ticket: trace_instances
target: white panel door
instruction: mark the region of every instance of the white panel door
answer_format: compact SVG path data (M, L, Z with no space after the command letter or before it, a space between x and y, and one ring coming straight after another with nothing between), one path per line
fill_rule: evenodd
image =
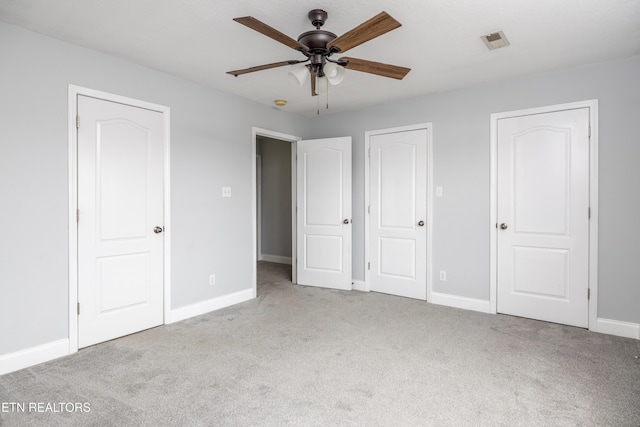
M502 119L498 121L498 180L497 215L498 221L497 311L503 313L581 327L588 327L589 181L589 108L569 110Z
M427 129L406 131L370 136L370 214L369 229L370 252L369 277L371 290L395 295L425 300L427 292L426 273L427 256L426 252L427 174Z
M351 204L351 137L297 141L297 284L350 290L352 277Z
M78 297L80 311L78 319L78 347L84 347L162 324L164 316L163 309L163 117L161 113L117 103L78 95L78 113L80 124L78 131Z

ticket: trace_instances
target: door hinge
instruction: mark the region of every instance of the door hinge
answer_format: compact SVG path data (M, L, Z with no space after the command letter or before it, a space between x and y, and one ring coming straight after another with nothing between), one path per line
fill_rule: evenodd
M77 303L77 314L80 315L80 303Z
M370 270L370 262L368 262L368 270Z
M590 288L588 288L588 293L587 297L588 295L588 300L590 300L590 295L591 291L590 293Z
M588 137L591 138L592 133L591 129L591 125L589 125L588 132Z
M371 209L369 208L371 208L369 204L368 207L368 209L367 210L369 214L371 213Z
M588 218L591 219L591 209L589 206L588 211Z
M368 157L371 157L371 148L369 148L368 151Z
M77 115L76 118L76 128L79 129L79 115Z
M80 217L80 211L78 208L76 214L77 223L79 223Z

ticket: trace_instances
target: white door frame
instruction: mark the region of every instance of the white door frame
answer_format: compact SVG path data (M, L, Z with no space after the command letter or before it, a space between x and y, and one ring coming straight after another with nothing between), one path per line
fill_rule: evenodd
M69 354L78 352L78 315L77 311L78 297L78 241L77 218L78 156L77 131L76 122L78 114L77 107L77 95L82 95L159 112L163 115L164 133L163 147L164 151L163 205L164 213L164 245L163 253L164 271L163 275L164 287L164 324L171 323L170 315L171 311L171 264L170 260L171 250L170 238L171 234L170 217L170 108L164 106L69 84L68 89L68 155L69 209L68 214L69 248Z
M261 223L262 209L262 177L261 179L262 171L262 154L256 154L256 201L257 205L256 210L256 225L257 229L256 233L256 253L257 261L262 261L262 250L261 233L262 227Z
M588 302L589 306L589 330L597 330L598 286L597 276L598 264L598 99L583 101L491 114L491 160L490 221L490 306L491 313L497 313L497 227L497 168L498 120L513 117L554 112L573 109L588 108L590 113L589 190L590 216L589 229L589 283L590 297Z
M257 295L257 244L258 240L257 227L258 222L257 209L257 175L256 149L258 135L291 143L291 179L292 185L291 192L292 208L291 206L292 228L292 282L297 283L297 275L296 271L297 267L296 252L297 251L296 240L297 236L296 231L296 196L297 192L296 179L297 175L296 164L297 141L302 139L299 137L257 127L252 127L252 191L253 257L253 269L252 278L254 295Z
M433 218L433 193L432 189L433 177L433 152L432 145L433 127L432 123L423 123L413 125L368 131L365 132L365 202L364 206L365 230L365 254L364 264L365 275L364 288L354 286L354 289L370 292L370 272L366 266L370 258L370 220L368 212L368 207L370 204L370 158L368 154L371 143L371 137L376 135L425 129L427 133L426 151L427 155L427 181L426 188L427 192L426 199L427 203L426 234L427 255L426 264L426 270L427 302L431 302L432 298L432 240Z

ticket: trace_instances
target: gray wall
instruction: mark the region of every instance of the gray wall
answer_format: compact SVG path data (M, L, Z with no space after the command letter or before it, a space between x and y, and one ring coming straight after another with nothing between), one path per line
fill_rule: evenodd
M291 257L291 229L292 225L291 216L292 211L291 202L291 143L263 137L261 141L262 167L262 212L261 254L287 257Z
M0 288L0 356L68 337L68 279L67 84L73 84L161 104L171 107L172 277L172 305L173 309L251 287L252 234L251 127L255 126L307 138L352 135L354 167L354 280L364 279L364 131L432 121L434 125L434 183L444 187L446 197L435 199L433 269L448 271L447 283L434 282L434 291L488 300L489 286L489 118L491 113L595 98L600 99L600 212L599 317L640 323L640 282L635 264L640 257L640 202L637 191L640 186L640 142L640 57L498 82L457 91L426 96L352 112L307 119L269 108L111 57L0 23ZM221 199L221 186L232 186L233 198ZM207 275L216 272L218 285L210 288Z
M354 198L353 273L356 280L364 279L364 131L428 122L433 123L433 140L434 184L444 188L444 198L434 198L433 271L447 270L447 283L434 280L434 291L485 300L489 300L490 178L490 114L500 112L592 99L599 99L599 295L599 317L631 322L640 323L640 275L636 266L640 256L640 198L638 191L640 183L640 57L502 81L451 92L436 94L378 106L349 113L322 116L313 122L315 138L349 135L353 136L353 190Z
M130 97L171 107L172 285L172 307L176 308L252 287L251 268L253 242L251 208L252 192L252 126L303 136L308 127L304 118L260 105L102 54L0 23L0 225L0 355L10 353L68 337L68 272L67 87L72 84ZM222 199L221 186L231 186L233 197ZM208 283L209 273L217 274L217 286L211 287Z

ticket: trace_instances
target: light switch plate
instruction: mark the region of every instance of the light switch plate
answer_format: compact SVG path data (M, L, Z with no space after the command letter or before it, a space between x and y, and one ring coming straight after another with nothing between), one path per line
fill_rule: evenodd
M435 192L436 197L442 197L443 195L443 187L439 186L436 186Z

